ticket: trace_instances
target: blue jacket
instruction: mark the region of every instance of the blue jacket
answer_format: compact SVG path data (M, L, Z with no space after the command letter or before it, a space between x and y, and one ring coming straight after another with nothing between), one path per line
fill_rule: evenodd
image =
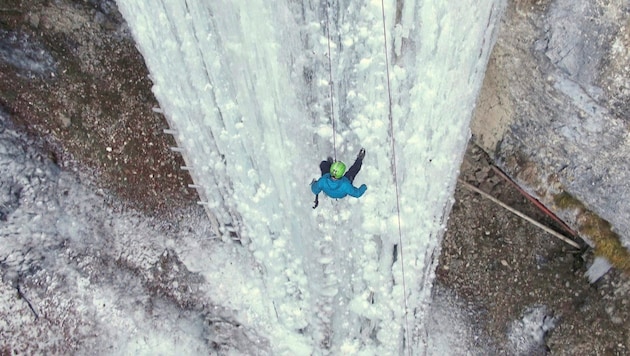
M311 184L311 189L313 193L317 195L322 191L328 196L332 198L343 198L348 195L358 198L364 194L368 187L364 183L358 188L354 187L348 178L344 176L340 179L335 180L330 175L330 173L326 173L318 180Z

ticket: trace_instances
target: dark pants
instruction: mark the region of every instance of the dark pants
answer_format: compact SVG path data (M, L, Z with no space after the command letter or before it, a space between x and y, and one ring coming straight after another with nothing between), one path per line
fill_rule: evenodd
M362 164L362 160L357 158L350 168L347 171L344 175L350 180L351 184L359 172L361 168ZM332 158L329 157L328 160L322 161L320 164L320 168L322 176L327 173L330 173L330 168L333 162Z

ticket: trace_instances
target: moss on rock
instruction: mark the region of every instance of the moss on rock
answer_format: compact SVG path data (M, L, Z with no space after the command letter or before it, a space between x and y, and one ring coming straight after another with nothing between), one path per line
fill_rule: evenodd
M616 268L630 274L630 252L622 245L620 237L613 231L610 223L591 211L579 200L566 191L561 192L561 193L554 195L554 203L559 209L566 210L573 210L577 215L578 233L594 245L594 251L596 255L604 257Z

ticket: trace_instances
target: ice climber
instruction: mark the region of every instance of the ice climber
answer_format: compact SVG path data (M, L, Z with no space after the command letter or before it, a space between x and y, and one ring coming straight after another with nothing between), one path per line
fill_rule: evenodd
M333 162L331 157L320 163L320 168L322 176L319 180L313 180L311 184L311 190L316 195L314 209L318 204L318 194L323 191L329 197L337 199L346 197L348 195L358 198L362 196L368 188L364 183L358 188L353 185L353 180L359 172L361 168L363 159L365 155L365 149L362 148L359 152L355 161L346 173L346 167L344 163L340 161Z

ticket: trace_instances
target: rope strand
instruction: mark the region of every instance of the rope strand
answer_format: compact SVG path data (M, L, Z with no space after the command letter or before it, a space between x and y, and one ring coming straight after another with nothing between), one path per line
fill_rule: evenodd
M333 142L334 160L337 161L336 129L336 125L334 112L333 89L332 65L332 61L331 59L332 55L331 50L330 27L330 21L329 17L330 7L330 3L331 2L327 1L326 16L326 20L327 24L326 29L327 29L328 51L329 77L330 99L330 110L333 132Z
M386 25L384 5L384 0L381 0L384 44L384 48L386 63L387 88L388 96L388 116L390 125L391 145L393 160L392 167L395 186L398 226L400 253L400 262L401 266L403 291L405 324L406 325L405 332L408 354L411 355L411 340L409 336L408 306L407 301L407 291L405 279L403 244L401 222L400 196L398 182L396 160L395 140L392 109L392 98L390 81L389 64Z
M396 201L399 239L403 292L405 324L405 338L409 355L411 355L411 340L409 336L408 305L407 300L407 291L405 279L403 245L400 206L400 196L398 184L395 145L395 139L393 123L391 87L390 83L389 64L387 41L384 4L384 0L381 0L383 30L387 80L388 104L388 117L390 125L392 155L393 157L392 169L396 192ZM330 101L330 109L333 132L333 141L334 159L337 160L336 139L336 124L334 112L334 101L332 67L332 60L330 30L330 19L329 15L331 2L327 1L326 15L328 50Z

